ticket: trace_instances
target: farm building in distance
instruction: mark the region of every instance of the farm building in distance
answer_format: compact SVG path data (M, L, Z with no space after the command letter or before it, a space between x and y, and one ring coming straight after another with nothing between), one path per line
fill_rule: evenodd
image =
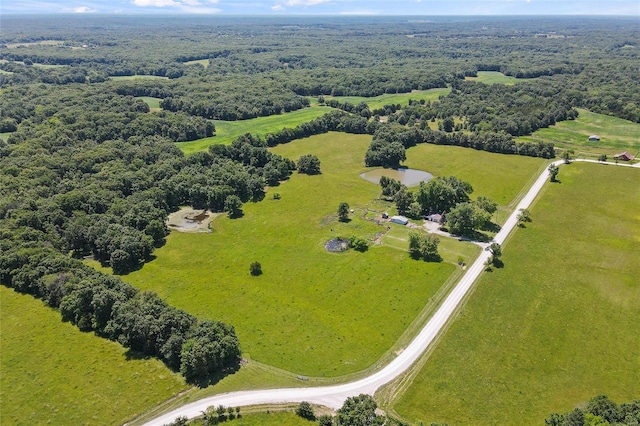
M390 222L395 223L402 225L406 225L410 222L409 221L406 217L402 216L393 216L390 218Z
M596 135L592 135L590 136L589 136L588 140L591 141L600 141L600 136Z
M437 223L441 223L443 218L444 217L440 214L436 214L438 213L434 214L431 214L427 216L424 217L425 220Z
M616 160L630 161L634 159L635 157L631 155L627 152L625 150L625 152L617 154L616 154L612 157Z

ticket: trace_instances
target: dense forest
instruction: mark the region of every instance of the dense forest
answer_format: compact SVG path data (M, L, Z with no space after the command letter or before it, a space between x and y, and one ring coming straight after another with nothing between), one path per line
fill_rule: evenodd
M194 383L236 365L240 358L240 347L232 327L218 322L202 322L166 304L152 293L141 293L116 277L104 275L85 266L79 259L90 256L120 275L141 267L166 240L166 215L184 205L242 216L242 203L261 201L267 185L277 185L296 169L295 161L271 153L268 147L332 130L373 135L363 165L397 167L405 158L405 150L419 143L454 145L493 152L551 158L555 155L553 144L515 142L513 138L577 116L577 107L640 122L640 47L637 20L621 18L506 18L411 20L404 18L296 18L295 24L282 18L124 17L3 17L0 57L0 283L34 295L59 308L64 319L138 351L159 357ZM334 109L323 117L266 135L244 135L229 145L213 145L208 151L185 157L175 143L215 136L214 120L242 120L308 108L314 99ZM386 106L371 111L366 103L353 104L323 97L346 95L371 96L450 86L451 92L435 101ZM481 71L497 71L520 79L515 85L489 85L465 80ZM141 97L156 97L160 108L152 110ZM145 79L117 78L138 75ZM425 204L420 211L434 210Z

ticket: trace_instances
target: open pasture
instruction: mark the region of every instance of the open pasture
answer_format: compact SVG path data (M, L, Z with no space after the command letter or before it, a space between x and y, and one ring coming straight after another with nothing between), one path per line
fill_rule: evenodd
M490 198L496 202L504 209L513 208L517 197L527 189L550 160L538 158L492 153L467 148L426 144L421 144L407 150L407 160L404 164L410 168L428 171L435 176L455 176L470 183L473 188L472 199L482 195Z
M198 64L205 68L208 68L210 64L210 60L208 59L202 59L200 60L195 60L184 62L185 65L198 65Z
M34 42L26 42L8 43L4 46L8 49L27 48L37 46L48 46L57 47L62 46L65 42L62 40L42 40Z
M269 133L274 133L285 128L293 128L302 123L310 121L319 117L332 110L332 108L326 107L313 107L282 114L256 118L247 120L233 121L229 121L213 120L216 127L216 136L197 140L190 142L182 142L177 145L186 155L207 150L210 145L219 144L230 144L234 140L240 136L247 133L256 134L263 136Z
M0 392L2 424L38 424L47 423L60 425L98 424L117 425L151 408L175 394L187 388L181 376L170 371L159 360L128 359L127 352L121 345L90 334L81 332L73 325L61 322L60 313L46 306L42 302L27 295L21 295L6 287L0 285L0 345L2 349L0 360Z
M109 79L117 81L120 80L131 80L150 79L164 79L168 80L168 77L163 76L147 75L132 75L128 76L109 76Z
M138 97L135 99L140 99L146 103L152 111L157 111L161 110L160 105L160 101L163 99L152 97Z
M312 153L321 159L322 174L315 176L294 174L289 181L269 190L263 202L244 205L245 216L234 221L221 216L212 223L213 233L196 235L172 233L166 245L156 251L157 259L124 278L139 288L155 290L170 303L201 318L217 318L235 325L245 356L303 375L333 377L363 370L375 363L396 341L421 310L433 291L437 290L457 267L452 264L419 262L409 259L408 253L383 246L372 247L365 253L350 251L339 254L327 253L323 245L333 237L357 235L371 240L386 228L360 218L368 212L367 207L379 194L379 188L357 176L366 168L361 164L371 136L328 133L276 147L273 151L296 160L301 154ZM355 211L349 224L337 222L336 210L341 201L347 201ZM250 277L249 266L254 260L261 263L264 274L258 277ZM273 200L273 193L281 194L281 200Z
M516 83L526 81L532 79L524 78L517 78L509 76L497 71L477 71L477 77L465 77L465 80L470 81L475 81L487 84L499 84L512 85Z
M428 263L409 259L407 251L386 245L372 246L365 254L352 251L339 254L326 253L323 245L333 237L357 235L372 240L387 228L362 218L372 211L385 211L375 199L381 194L379 187L358 177L364 170L363 157L371 136L329 133L278 146L272 151L295 160L304 154L311 153L320 157L322 174L315 176L294 174L290 180L268 190L265 201L244 205L245 216L234 221L221 216L212 223L213 233L196 235L172 233L166 245L155 252L157 259L124 278L137 287L156 291L171 304L202 318L218 318L235 326L247 357L303 375L333 377L360 371L372 365L389 350L431 297L457 268L455 264L461 255L470 261L476 247L462 249L443 243L445 263ZM510 202L528 180L525 169L532 175L544 163L536 159L474 152L488 155L489 171L482 175L483 183L475 195L492 195L490 188L501 187L510 179L520 182L511 189L499 189ZM421 160L425 170L434 170L436 174L473 176L478 167L475 158L455 154L458 150L451 147L433 147L443 163L459 158L453 166L438 165L435 153L426 161L430 146L410 149L410 162ZM338 223L335 210L343 200L354 210L349 223ZM258 277L249 276L249 264L254 261L261 262L264 274ZM274 192L280 194L281 200L272 199ZM510 167L500 166L505 161Z
M594 158L605 153L611 161L614 154L626 151L635 156L640 154L640 124L615 117L594 113L584 109L579 109L579 117L574 120L562 121L548 128L538 130L530 136L519 138L517 140L535 141L540 140L554 143L556 147L567 149L573 149L579 157ZM600 137L600 141L588 141L590 135L596 135Z
M640 283L636 274L640 267L640 230L637 225L640 206L639 170L606 165L576 163L560 167L559 184L548 184L531 210L533 221L515 232L504 247L504 268L483 275L468 302L405 392L392 407L407 420L456 424L541 424L551 412L567 412L596 395L605 394L615 401L630 401L640 396L640 359L637 349L640 345L637 323L640 313Z
M374 97L342 96L324 96L325 100L335 99L341 102L347 102L353 104L357 104L363 102L367 104L371 110L381 108L386 105L408 105L409 100L416 100L435 101L441 96L445 96L450 93L450 88L435 88L437 89L421 90L416 90L409 93L385 94ZM309 97L310 101L317 103L317 97Z

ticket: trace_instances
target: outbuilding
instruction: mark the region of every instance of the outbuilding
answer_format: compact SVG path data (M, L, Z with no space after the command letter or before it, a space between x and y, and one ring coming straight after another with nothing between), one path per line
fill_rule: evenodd
M590 136L589 136L588 140L591 141L600 141L600 136L596 135L592 135Z
M625 152L617 154L616 154L612 157L616 160L630 161L634 159L635 157L631 155L627 152L625 150Z
M390 222L402 225L406 225L410 222L409 221L406 217L402 216L393 216L390 218Z
M436 214L438 213L434 214L431 214L424 217L425 219L426 220L431 222L440 223L442 222L443 216L440 214Z

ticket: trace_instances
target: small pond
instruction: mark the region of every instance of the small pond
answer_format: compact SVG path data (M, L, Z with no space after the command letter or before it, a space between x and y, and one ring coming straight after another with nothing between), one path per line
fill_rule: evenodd
M416 186L421 182L426 182L433 178L433 175L427 172L419 170L404 168L397 169L376 169L360 174L361 177L375 184L379 184L380 179L383 175L399 181L407 187Z

